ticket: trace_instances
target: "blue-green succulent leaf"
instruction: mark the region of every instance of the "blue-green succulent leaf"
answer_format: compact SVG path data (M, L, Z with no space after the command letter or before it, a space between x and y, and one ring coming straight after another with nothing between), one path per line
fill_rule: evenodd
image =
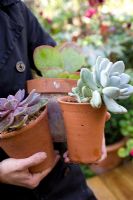
M113 99L108 97L109 96L103 95L103 100L106 106L108 111L114 113L126 113L127 111L127 109L120 105Z
M92 72L90 72L90 70L86 68L82 68L80 73L80 77L83 83L88 87L93 90L94 90L98 89L96 84L94 80Z
M92 107L96 108L100 108L102 103L102 101L100 93L96 90L97 91L93 91L91 100L90 101L91 106L92 104Z
M111 98L117 98L120 94L120 89L116 87L105 87L104 89L103 87L102 93L106 95Z

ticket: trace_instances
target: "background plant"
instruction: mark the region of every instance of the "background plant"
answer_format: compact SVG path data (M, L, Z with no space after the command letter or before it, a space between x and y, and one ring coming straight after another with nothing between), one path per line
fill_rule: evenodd
M34 62L36 67L41 73L43 77L54 78L75 78L79 77L75 72L79 71L84 64L85 66L85 57L82 52L79 46L74 43L70 42L67 42L63 44L55 47L44 45L37 47L34 52Z

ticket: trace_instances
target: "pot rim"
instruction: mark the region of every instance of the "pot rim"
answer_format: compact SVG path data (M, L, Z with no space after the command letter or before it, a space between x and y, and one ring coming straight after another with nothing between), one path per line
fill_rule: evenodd
M91 105L88 103L84 103L86 102L81 103L74 101L76 102L71 102L70 100L70 102L66 100L69 99L75 99L73 97L66 95L68 96L64 96L60 97L57 99L59 103L70 105Z
M64 100L71 99L75 99L73 97L69 96L63 96L61 97L60 97L57 99L59 103L69 105L85 105L83 106L87 105L92 107L92 108L97 110L101 108L93 108L90 103L86 103L84 102L80 103L75 101L76 102L70 102L72 101L68 102ZM102 106L105 106L103 103Z
M40 77L42 78L38 78L30 80L27 81L27 90L29 93L32 89L36 89L36 92L41 93L65 93L63 94L70 92L72 87L75 87L77 83L77 80L64 78L48 78ZM62 86L64 87L61 87Z
M122 139L115 143L110 145L107 145L106 149L107 147L107 152L114 151L118 149L124 145L126 143L127 139L128 138L124 137Z
M36 119L30 121L30 123L23 127L17 130L9 132L6 132L0 133L0 140L4 139L8 139L9 138L20 134L24 132L26 131L24 130L29 130L30 129L38 123L38 121L42 120L43 118L47 113L47 106L45 106L44 109Z

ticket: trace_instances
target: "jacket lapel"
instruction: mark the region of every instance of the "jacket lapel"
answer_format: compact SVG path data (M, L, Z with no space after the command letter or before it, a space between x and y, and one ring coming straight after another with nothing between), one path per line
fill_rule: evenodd
M0 8L0 41L1 39L0 46L0 67L1 69L3 65L6 64L7 60L8 60L9 56L14 48L16 40L18 39L21 34L21 33L23 29L23 23L22 25L23 19L22 20L21 16L19 8L18 10L12 7L16 7L17 6L12 6L8 9L15 9L11 11L13 11L13 14L15 10L16 11L15 14L16 20L14 20L14 16L12 19L12 14L10 14L10 11L8 14ZM15 2L15 0L10 0L10 4L12 2ZM5 2L8 3L8 1Z

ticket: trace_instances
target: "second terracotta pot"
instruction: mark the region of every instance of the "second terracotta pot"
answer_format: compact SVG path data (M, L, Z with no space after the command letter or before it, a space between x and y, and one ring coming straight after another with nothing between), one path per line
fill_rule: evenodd
M49 129L47 115L47 109L45 109L40 115L38 118L32 121L27 125L19 130L0 134L0 146L7 154L10 157L19 159L28 157L38 152L46 152L47 154L47 158L40 164L30 168L31 173L32 172L39 172L43 170L53 166L55 157L54 149L53 147L52 140Z
M62 111L63 114L66 131L67 139L68 149L70 160L76 163L80 163L87 164L92 163L100 159L102 152L102 143L104 131L106 116L106 109L104 105L100 107L102 108L96 109L92 108L91 104L85 103L79 103L73 102L73 98L72 98L68 96L64 97L60 97L58 100L60 104Z
M48 117L50 129L53 139L54 142L62 142L66 141L66 136L63 118L61 110L58 101L57 103L57 98L68 94L68 92L70 92L72 88L76 86L77 82L76 80L70 79L51 78L37 78L39 79L35 79L27 81L27 89L29 93L32 89L36 89L36 92L41 93L41 95L48 99Z

